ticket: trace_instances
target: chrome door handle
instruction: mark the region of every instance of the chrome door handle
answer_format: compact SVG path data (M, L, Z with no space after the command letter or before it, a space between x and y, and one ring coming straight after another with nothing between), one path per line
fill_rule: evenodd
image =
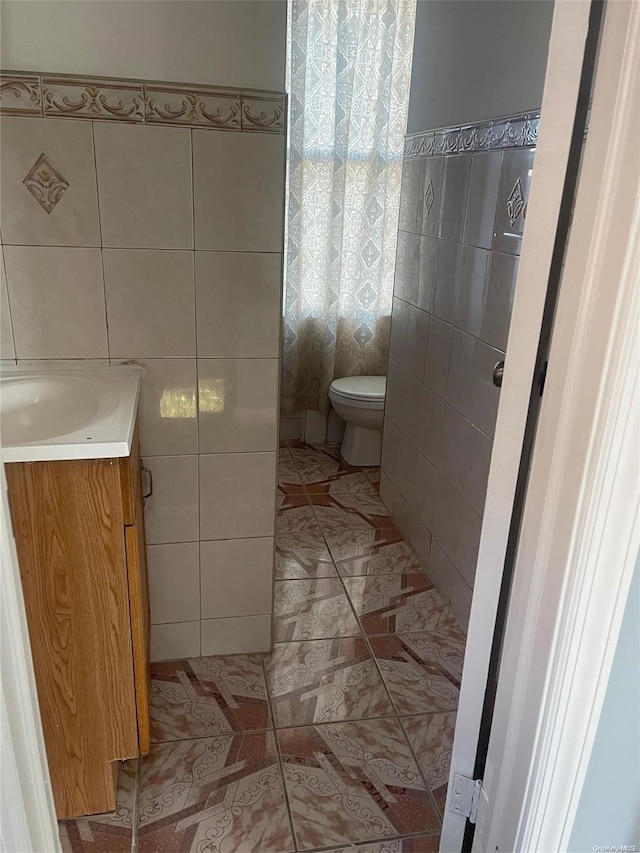
M492 377L494 385L499 388L502 386L503 375L504 371L504 362L503 360L496 363L494 367Z
M151 470L144 466L142 459L140 461L140 469L142 473L148 474L149 478L149 491L142 494L143 505L147 499L151 497L153 493L153 476Z

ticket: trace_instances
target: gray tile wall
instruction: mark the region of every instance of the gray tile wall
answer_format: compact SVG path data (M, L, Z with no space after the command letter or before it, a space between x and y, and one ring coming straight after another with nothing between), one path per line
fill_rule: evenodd
M284 136L278 133L243 132L45 117L3 116L1 126L2 358L14 361L77 359L143 362L145 369L139 412L142 453L154 476L154 493L146 508L152 627L153 659L270 649L278 420ZM43 152L68 185L51 211L46 212L22 181Z
M535 149L512 149L404 159L387 387L380 495L437 585L465 625L469 614L499 394L492 381L493 366L505 356L516 274Z

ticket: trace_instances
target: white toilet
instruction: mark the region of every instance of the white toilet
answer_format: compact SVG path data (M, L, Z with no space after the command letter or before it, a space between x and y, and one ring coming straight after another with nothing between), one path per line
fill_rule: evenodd
M340 418L346 422L346 429L341 448L341 455L346 462L354 466L379 466L381 459L382 435L386 386L386 376L355 376L341 378L333 381L329 390L329 397L333 407Z

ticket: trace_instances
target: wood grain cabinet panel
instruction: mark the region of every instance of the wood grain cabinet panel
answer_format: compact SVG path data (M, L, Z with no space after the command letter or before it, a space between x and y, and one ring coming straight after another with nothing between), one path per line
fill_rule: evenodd
M148 750L149 736L148 703L149 625L146 567L144 563L144 524L140 494L134 490L133 504L123 489L122 461L118 459L80 460L14 463L6 464L10 505L22 580L40 708L58 818L111 811L115 808L114 761L132 757ZM133 509L133 522L126 526Z

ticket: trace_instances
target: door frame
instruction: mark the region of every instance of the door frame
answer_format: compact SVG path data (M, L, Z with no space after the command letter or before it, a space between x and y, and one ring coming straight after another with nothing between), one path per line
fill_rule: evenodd
M608 0L602 31L590 122L549 356L549 363L518 548L484 782L473 850L561 851L567 849L589 763L640 544L640 339L640 151L640 4L620 0Z
M506 554L532 388L536 379L536 361L571 144L591 8L591 0L556 0L550 38L539 132L513 307L483 518L453 747L448 789L440 845L441 852L456 853L461 850L467 819L449 810L454 774L473 777Z

